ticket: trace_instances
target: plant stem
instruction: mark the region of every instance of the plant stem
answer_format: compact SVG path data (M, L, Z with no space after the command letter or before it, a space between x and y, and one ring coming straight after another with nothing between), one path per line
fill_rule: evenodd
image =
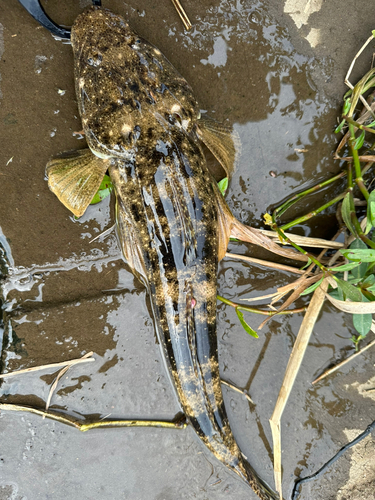
M367 131L371 133L375 134L375 130L373 128L367 127L354 120L348 116L347 115L342 117L350 124L353 125L358 129Z
M172 0L172 2L178 13L183 23L186 30L189 31L192 27L192 25L185 11L179 1L180 0Z
M218 294L216 298L225 304L233 307L236 309L245 311L266 316L272 316L276 314L293 314L303 312L306 310L306 307L298 308L291 310L284 310L279 312L271 311L265 311L260 309L242 305L220 296Z
M348 163L347 169L348 177L347 188L348 186L348 191L353 189L353 182L352 167L352 163Z
M351 220L359 238L371 248L375 249L375 243L363 233L362 229L358 220L355 213L351 212L350 214Z
M277 232L280 237L297 250L308 257L311 261L321 269L323 273L330 275L332 275L331 274L325 266L318 261L314 256L290 240L287 235L286 236L282 229L278 227L276 223L275 223L271 225L271 228Z
M129 420L101 420L92 422L88 422L81 421L72 416L51 410L47 411L32 407L21 405L2 403L0 403L0 410L20 411L24 411L36 414L74 427L83 432L87 431L94 428L123 427L151 427L179 429L186 428L187 423L185 418L174 421L138 420L137 419Z
M286 230L298 224L305 222L315 216L319 213L323 211L327 208L336 203L345 197L347 191L345 191L324 205L315 210L288 223L281 226L280 227L281 230Z
M349 143L352 153L353 160L355 169L355 174L356 178L355 181L366 200L367 201L369 197L369 194L364 184L362 176L361 167L358 154L358 150L354 148L355 138L355 132L354 128L355 128L353 124L349 123L349 130L350 134Z
M275 209L272 216L273 218L273 222L276 222L276 218L281 217L285 212L287 210L302 198L319 190L342 178L347 174L345 170L335 176L312 187L300 193L294 195L285 202L279 207Z
M316 383L332 373L347 363L355 358L374 345L375 345L375 340L371 342L365 347L359 351L352 355L347 358L334 366L315 379L312 383L312 384L316 384Z

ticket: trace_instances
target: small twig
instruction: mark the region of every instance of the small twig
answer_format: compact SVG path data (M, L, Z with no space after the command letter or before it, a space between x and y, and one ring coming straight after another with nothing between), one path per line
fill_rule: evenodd
M105 236L111 233L114 228L115 228L116 224L113 224L111 227L106 230L102 232L94 238L89 242L90 244L101 237Z
M373 134L375 134L375 130L374 129L363 125L358 122L357 122L350 117L346 115L344 115L343 118L349 123L353 125L358 129L367 131Z
M45 410L47 411L50 405L50 404L52 397L53 394L58 384L58 382L63 375L68 371L71 365L69 366L65 366L65 367L61 369L51 387L49 393L46 403Z
M375 155L359 155L358 158L360 162L368 162L372 164L374 161L375 163ZM353 162L353 157L351 156L344 156L342 157L337 154L336 153L333 159L341 161ZM366 172L368 169L367 167Z
M363 432L352 441L347 444L341 448L337 454L333 457L325 464L315 473L305 478L300 479L296 481L294 487L292 495L292 500L296 500L298 496L300 491L300 487L303 483L308 482L315 478L319 477L322 473L336 461L350 448L357 444L372 432L375 428L375 421L368 426L364 432Z
M294 267L280 264L267 261L260 259L250 257L237 254L235 254L227 252L224 256L231 258L243 260L249 262L256 264L265 266L279 270L287 271L290 272L298 274L302 274L305 272L304 271Z
M47 411L49 407L52 398L53 392L54 392L61 377L71 368L72 364L69 365L64 367L58 374L55 380L50 389L50 391L47 400L45 410ZM92 356L93 352L90 352L86 354L80 359L86 359Z
M272 311L267 311L256 308L254 308L240 304L234 302L221 296L217 295L217 299L225 304L233 307L236 309L266 316L274 316L276 312ZM298 313L305 312L307 308L306 307L297 308L292 310L284 310L277 313L282 315L289 314L294 314Z
M263 300L270 298L276 297L281 295L279 291L273 293L255 297L247 298L240 298L240 300L248 302L255 302ZM274 301L272 301L272 303L276 302L276 300Z
M280 292L289 288L293 291L291 294L277 310L260 324L258 328L259 330L263 328L268 321L275 316L284 312L291 304L297 300L306 289L310 286L323 278L323 274L319 273L309 277L302 276L295 281L295 282L280 289L279 288ZM271 304L273 304L279 300L281 300L276 297L272 300ZM305 310L309 309L305 305Z
M172 2L178 13L183 23L186 30L189 31L192 27L192 25L188 17L179 0L172 0Z
M306 259L311 261L320 268L322 272L329 274L328 270L324 266L315 256L305 250L295 243L289 238L289 234L285 234L283 230L279 228L276 222L268 222L271 227L279 236L283 240L288 243L296 249L300 254L304 255Z
M314 326L324 301L325 296L328 286L328 281L324 280L322 284L316 289L311 300L303 320L291 353L277 401L270 422L273 440L274 462L274 474L276 489L282 499L282 471L281 448L281 431L280 426L281 418L301 364Z
M305 246L319 248L334 249L343 248L343 243L331 240L327 240L320 238L314 238L302 236L290 233L287 233L287 235L292 242L302 246ZM283 245L288 243L281 241L275 231L270 230L266 230L260 229L261 233L269 237L274 240L279 244Z
M329 369L313 381L312 384L314 384L331 374L356 357L374 345L375 345L375 340L371 342L366 346L357 352L350 356L333 367Z
M72 426L83 432L96 428L125 427L152 427L174 429L183 429L188 425L185 416L178 420L170 422L154 420L139 420L135 419L131 420L124 420L96 421L88 423L79 420L72 416L49 410L47 411L28 406L4 403L0 403L0 411L23 411L39 415L59 422L68 425Z
M369 196L368 190L366 188L363 181L360 162L359 158L358 151L355 146L356 137L355 136L355 127L349 122L349 128L350 136L348 141L352 154L353 162L355 170L356 182L361 192L366 200L368 200Z
M281 230L285 231L285 230L289 229L294 226L306 222L331 206L342 200L346 196L346 191L345 191L329 201L325 204L315 210L301 216L288 223L279 226ZM341 244L338 242L333 242L334 246L333 248L337 248ZM292 239L294 238L290 238L290 233L288 233L288 236L291 241L296 241ZM318 246L320 247L324 247L326 243ZM306 245L306 243L304 244L301 245Z
M0 374L0 378L6 378L35 371L43 370L51 368L54 368L62 366L70 366L76 364L87 362L92 362L96 360L93 358L84 359L82 358L66 361L55 363L48 364L35 367L32 367L16 371L3 374ZM90 352L89 355L92 356L94 352Z
M254 401L251 398L248 393L242 390L228 382L221 379L221 383L227 386L233 390L245 396L249 402L255 405Z
M325 181L319 183L299 193L295 194L274 210L272 216L274 223L289 209L297 202L301 200L306 196L321 190L336 181L347 175L345 170ZM295 243L303 245L303 243L300 243L292 238L291 238Z
M311 274L316 264L312 263L305 271L303 275L294 282L278 289L276 293L272 294L274 297L271 302L270 307L276 302L282 299L281 298L292 290L292 293L286 301L275 312L276 314L286 308L298 298L305 289L313 283L321 279L323 275L316 270L312 277ZM317 258L320 262L327 249L328 248L323 248ZM342 229L338 230L332 239L332 242L336 240L342 231ZM269 317L261 323L258 329L261 329L264 325L271 317ZM335 260L336 260L343 255L337 251L335 254ZM333 281L330 276L327 275L326 278L329 282ZM333 263L335 261L331 259Z
M371 41L374 37L372 34L363 45L359 51L357 53L353 59L345 78L344 83L351 89L355 88L354 87L349 81L349 77L351 73L354 66L355 62L366 47ZM362 102L368 111L373 115L373 113L370 107L367 102L361 94L360 98Z
M371 107L370 105L371 113L368 111L366 111L364 107L359 117L356 121L361 124L365 123L369 118L370 116L374 116L375 106L375 102L372 102ZM347 157L341 158L338 153L343 149L349 138L350 134L348 130L341 140L336 150L334 155L334 159L344 159ZM373 101L375 95L375 91L368 96L367 100L368 104L372 101ZM368 161L364 159L360 161ZM364 171L362 171L363 175Z

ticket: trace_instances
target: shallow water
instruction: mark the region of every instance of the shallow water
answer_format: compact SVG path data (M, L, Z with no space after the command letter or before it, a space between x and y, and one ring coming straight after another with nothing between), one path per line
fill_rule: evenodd
M2 335L2 372L79 357L92 349L96 362L73 367L60 382L51 404L78 416L172 418L179 410L161 359L145 292L122 261L114 232L90 244L91 240L113 224L113 208L109 200L92 207L76 222L48 189L43 170L49 158L61 151L85 146L79 132L81 128L74 94L71 47L55 40L30 17L15 0L0 1L0 118L1 122L0 185L0 234L4 320ZM342 82L352 58L374 28L368 12L356 9L356 1L346 2L347 11L355 11L349 30L341 2L263 1L184 1L185 7L195 27L186 34L170 2L159 5L145 0L126 3L112 0L102 4L125 16L139 33L160 48L192 86L203 110L216 119L232 124L241 137L242 154L227 195L228 204L240 220L261 228L263 213L291 194L330 176L340 168L331 158L338 138L332 133L345 88ZM257 498L204 450L191 429L180 431L143 429L99 430L85 434L35 415L1 413L0 499L119 498L141 500ZM350 430L363 430L374 418L373 401L362 385L373 375L374 355L369 352L313 388L311 381L326 367L351 353L352 319L325 304L282 420L284 497L289 496L295 475L312 473L347 441ZM278 318L264 326L257 341L243 331L233 310L219 304L218 339L222 377L249 392L256 406L224 386L223 391L233 431L244 454L265 479L272 483L272 445L269 421L302 317ZM219 267L219 294L234 299L268 293L292 280L290 275L226 258ZM1 400L40 405L46 400L53 377L45 372L5 380L1 386ZM337 492L351 477L350 453L320 481L304 487L301 499L341 498ZM55 21L69 25L88 1L56 3L51 0L43 3L48 13ZM302 234L329 237L335 231L333 210L297 230ZM370 49L354 71L359 75L367 69L372 56ZM230 252L253 252L248 245L230 244ZM322 200L312 199L294 212L306 212ZM245 317L254 328L260 324L260 318L250 314ZM369 472L362 484L370 484L375 479ZM358 488L349 498L365 498ZM341 188L335 186L325 197Z

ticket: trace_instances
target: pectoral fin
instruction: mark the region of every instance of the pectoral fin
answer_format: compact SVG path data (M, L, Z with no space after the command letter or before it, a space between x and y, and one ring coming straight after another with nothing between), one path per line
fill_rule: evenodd
M245 242L252 243L280 256L292 259L306 262L308 260L307 256L289 249L280 246L275 243L268 237L263 234L260 230L243 224L234 217L224 199L215 181L212 185L214 190L218 217L218 257L220 261L225 255L229 241L231 236Z
M77 217L82 216L99 188L103 178L109 166L110 161L98 158L88 149L78 150L80 151L65 152L49 161L46 168L49 188L68 209Z
M137 233L131 220L127 213L125 208L120 199L116 198L116 217L118 234L121 247L124 256L128 264L136 275L147 285L147 275L141 246L138 238Z
M230 128L225 126L224 125L207 118L202 118L198 120L197 130L197 134L199 138L207 147L220 163L224 169L229 179L235 167L237 157L239 156L240 150L240 140L238 134Z
M232 224L235 219L231 212L222 195L216 183L213 179L212 185L215 195L215 200L217 212L218 233L218 257L219 261L224 257L227 250L228 245L231 234Z

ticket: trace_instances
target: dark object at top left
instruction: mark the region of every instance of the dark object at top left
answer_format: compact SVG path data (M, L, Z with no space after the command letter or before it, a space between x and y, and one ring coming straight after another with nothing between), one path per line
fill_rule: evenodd
M45 12L39 0L18 0L34 19L38 21L41 25L47 29L54 35L60 38L65 39L70 39L70 28L65 28L58 25L51 20ZM93 5L100 6L101 4L101 0L92 0Z

